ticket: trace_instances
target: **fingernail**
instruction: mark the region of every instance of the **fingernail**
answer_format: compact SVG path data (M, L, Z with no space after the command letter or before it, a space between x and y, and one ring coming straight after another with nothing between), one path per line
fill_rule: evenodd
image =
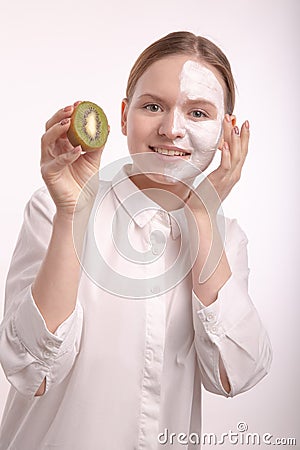
M247 119L245 122L245 126L248 130L250 127L249 122Z
M64 112L68 112L72 110L73 108L73 106L66 106L63 110Z
M231 122L231 119L229 114L227 114L226 113L225 118L227 122Z
M234 126L234 129L233 127L235 134L239 135L239 130L237 126Z
M62 125L67 125L65 124L69 123L69 118L67 118L63 119L60 123Z
M81 101L76 101L74 104L75 108L80 102L81 104Z

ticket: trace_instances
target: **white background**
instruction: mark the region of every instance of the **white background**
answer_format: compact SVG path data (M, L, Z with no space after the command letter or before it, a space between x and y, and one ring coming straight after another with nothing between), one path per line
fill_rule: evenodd
M111 130L102 165L127 154L126 142L120 131L120 102L124 94L129 71L139 53L154 40L172 31L186 30L209 37L224 50L231 62L238 89L236 112L239 124L247 118L251 128L251 145L241 180L224 203L225 214L237 218L249 237L250 293L269 332L273 344L274 358L270 374L252 390L233 399L220 398L206 393L204 399L204 431L220 433L235 429L239 421L246 421L250 432L271 433L277 437L296 437L300 446L299 423L299 297L298 293L299 241L298 187L299 149L299 11L300 2L296 0L184 0L129 0L125 1L67 0L8 2L2 0L0 16L1 68L1 176L0 317L3 311L5 278L21 224L25 204L34 190L42 185L39 167L40 140L46 120L58 109L79 100L91 100L101 105L109 117ZM8 385L0 368L0 416L4 406Z

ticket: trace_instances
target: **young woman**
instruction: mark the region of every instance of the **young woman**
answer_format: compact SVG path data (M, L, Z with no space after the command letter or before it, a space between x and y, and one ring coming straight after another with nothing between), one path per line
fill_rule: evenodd
M235 220L222 219L219 206L239 179L248 149L249 125L247 120L240 129L234 124L234 83L229 62L220 49L207 39L185 32L170 33L151 45L138 58L129 76L126 97L122 102L122 132L127 138L132 164L124 165L109 183L97 178L103 148L91 153L82 153L80 147L73 148L66 136L75 104L61 109L47 122L42 141L41 170L46 186L35 192L26 207L24 220L7 279L5 314L0 331L1 362L11 386L3 418L0 437L0 450L31 450L57 449L70 450L121 450L169 448L200 448L201 418L201 385L218 395L233 396L251 388L268 373L271 360L271 349L267 334L248 294L247 238ZM197 185L195 178L209 166L218 147L222 153L220 165ZM172 443L165 436L173 434Z

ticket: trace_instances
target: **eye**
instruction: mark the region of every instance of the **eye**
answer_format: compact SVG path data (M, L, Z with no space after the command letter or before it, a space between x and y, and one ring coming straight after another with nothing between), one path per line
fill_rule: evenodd
M161 111L161 107L157 104L151 103L152 104L148 104L144 106L145 109L151 112L155 112L154 113Z
M192 117L196 119L204 118L208 118L208 115L201 110L195 110L191 112Z

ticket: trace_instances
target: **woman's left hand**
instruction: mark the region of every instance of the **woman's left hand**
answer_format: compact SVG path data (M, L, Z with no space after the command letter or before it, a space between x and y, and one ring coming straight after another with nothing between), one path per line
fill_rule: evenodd
M219 167L208 175L200 184L193 193L192 190L186 205L194 212L206 211L210 213L216 213L221 204L228 195L235 184L239 181L243 165L247 156L249 139L249 122L245 121L242 126L240 132L238 127L234 125L234 120L227 114L224 119L224 135L223 144L221 149L222 153L221 160Z

